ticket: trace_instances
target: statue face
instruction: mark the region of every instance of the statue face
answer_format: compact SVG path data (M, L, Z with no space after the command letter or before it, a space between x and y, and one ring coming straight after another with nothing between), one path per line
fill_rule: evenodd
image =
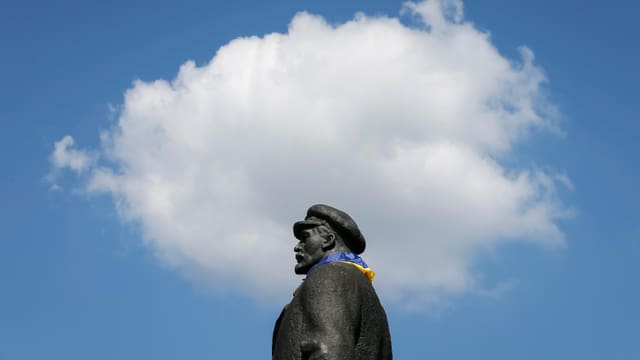
M324 243L326 238L319 231L319 227L316 227L304 230L300 234L299 241L294 248L295 256L297 263L295 267L295 274L306 274L311 267L324 258L325 254Z

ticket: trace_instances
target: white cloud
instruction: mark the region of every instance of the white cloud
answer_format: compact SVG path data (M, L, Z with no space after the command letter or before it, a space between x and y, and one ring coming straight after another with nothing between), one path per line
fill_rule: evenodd
M77 173L81 173L89 168L91 164L91 158L86 151L72 149L74 142L73 138L71 136L67 135L54 144L54 150L51 156L50 160L54 168L68 168Z
M333 27L317 16L301 12L292 19L288 33L235 39L220 49L210 63L200 67L188 60L173 81L136 82L126 93L116 127L102 136L101 156L116 165L92 167L87 189L112 195L124 218L141 223L147 241L160 257L176 267L208 279L218 290L230 289L260 298L266 295L288 296L297 279L293 274L291 223L303 217L309 205L322 202L344 209L355 217L369 241L364 257L378 273L376 286L388 301L420 307L436 304L444 297L475 291L483 286L471 269L480 255L510 241L526 241L548 247L563 246L564 238L556 223L567 213L554 192L557 183L570 183L568 177L519 166L519 172L500 163L532 127L553 127L553 108L545 102L540 87L545 79L530 50L523 48L520 63L504 58L492 45L489 36L463 20L461 1L406 3L404 9L422 21L416 28L405 25L396 18L357 16L351 21ZM54 163L80 172L89 163L84 153L68 149L73 140L66 136L54 150Z

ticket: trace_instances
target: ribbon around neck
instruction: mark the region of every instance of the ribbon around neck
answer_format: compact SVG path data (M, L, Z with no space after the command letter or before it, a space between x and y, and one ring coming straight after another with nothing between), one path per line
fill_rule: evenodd
M359 270L372 282L375 276L375 272L371 270L361 257L354 253L348 252L341 252L339 253L334 253L330 254L311 267L308 272L309 273L319 266L325 264L333 262L340 262L345 263L351 265L355 267Z

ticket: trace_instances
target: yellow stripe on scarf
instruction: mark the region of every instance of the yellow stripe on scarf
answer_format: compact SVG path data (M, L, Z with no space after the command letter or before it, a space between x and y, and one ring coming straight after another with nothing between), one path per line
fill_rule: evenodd
M372 270L368 268L365 268L355 263L347 261L338 261L344 263L351 265L355 267L359 270L372 282L375 276L375 272Z

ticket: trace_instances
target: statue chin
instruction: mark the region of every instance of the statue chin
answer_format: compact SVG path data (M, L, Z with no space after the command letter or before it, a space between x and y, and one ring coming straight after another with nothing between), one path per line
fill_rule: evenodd
M294 270L295 274L300 275L306 275L311 266L301 263L297 263L299 264L296 264Z

